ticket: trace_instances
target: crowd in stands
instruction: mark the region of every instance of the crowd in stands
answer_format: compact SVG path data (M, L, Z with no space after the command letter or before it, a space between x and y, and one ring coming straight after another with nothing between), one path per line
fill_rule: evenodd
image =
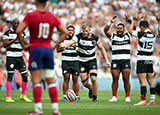
M98 35L103 43L104 46L107 52L109 57L111 57L111 44L109 40L104 34L103 30L104 26L114 15L118 16L117 22L121 21L126 25L126 29L128 29L129 25L129 23L125 21L124 16L126 14L128 14L132 20L132 18L133 14L140 11L145 13L145 18L149 21L150 27L157 36L157 39L155 47L154 56L154 67L155 73L159 74L160 66L160 45L158 33L157 29L158 27L158 22L157 22L155 14L158 14L160 11L160 4L155 0L50 0L52 1L48 2L47 9L55 14L61 21L64 25L72 24L75 26L76 30L76 34L80 32L81 32L81 26L83 22L86 22L90 24L92 28L92 32ZM2 46L2 37L5 31L9 29L11 25L11 21L15 18L18 18L21 22L26 13L32 11L36 9L34 3L33 5L34 0L1 0L0 3L0 68L3 69L3 73L5 70L5 50ZM98 78L110 77L111 79L110 70L105 67L105 64L103 59L99 52L97 52L98 65L99 69L99 73ZM133 38L131 42L132 46L131 50L132 60L132 68L131 77L135 77L136 75L135 70L136 68L135 64L137 59L136 60L137 46L137 39ZM62 76L61 71L61 59L60 61L61 54L59 54L55 52L56 64L56 68L55 68L58 72L58 76ZM54 30L53 35L53 43L57 40L58 36L56 32L58 31ZM115 25L112 25L111 31L115 30ZM29 40L29 33L26 29L25 31Z

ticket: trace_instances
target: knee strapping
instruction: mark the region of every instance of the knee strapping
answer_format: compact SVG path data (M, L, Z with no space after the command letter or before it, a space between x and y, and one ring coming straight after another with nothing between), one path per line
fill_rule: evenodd
M88 77L84 80L82 80L82 83L84 83L90 78Z
M25 70L21 71L20 72L21 76L22 75L27 73L27 71Z
M97 73L90 73L90 77L94 77L93 76L97 77Z

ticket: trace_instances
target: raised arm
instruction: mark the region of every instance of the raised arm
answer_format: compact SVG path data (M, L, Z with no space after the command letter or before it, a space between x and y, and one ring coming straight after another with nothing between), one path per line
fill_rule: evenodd
M160 14L156 16L158 23L158 32L160 36Z
M111 68L109 67L111 66L107 56L107 54L101 42L100 41L97 45L97 46L105 60L107 67L107 68Z
M104 30L105 35L109 38L111 37L112 33L109 31L110 27L112 24L113 23L116 21L117 16L113 16L112 20L109 22L107 22L109 23L105 25Z
M134 14L133 19L130 25L129 29L129 33L132 35L133 30L135 25L134 25L136 21L138 18L136 15L137 14Z

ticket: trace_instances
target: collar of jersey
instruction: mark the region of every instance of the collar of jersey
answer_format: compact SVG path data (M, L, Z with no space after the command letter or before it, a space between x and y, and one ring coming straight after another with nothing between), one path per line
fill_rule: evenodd
M150 29L146 29L144 32L152 31Z

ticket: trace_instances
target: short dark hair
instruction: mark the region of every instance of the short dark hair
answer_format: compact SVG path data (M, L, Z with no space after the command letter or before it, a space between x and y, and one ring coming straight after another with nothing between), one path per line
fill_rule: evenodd
M44 3L48 1L49 0L36 0L40 3Z
M139 24L140 28L142 26L145 28L149 27L149 25L148 21L144 20L142 20Z
M117 24L118 27L120 25L124 27L126 26L124 24L120 22L120 23Z
M75 27L73 25L69 25L68 24L67 29L72 28L75 30Z
M20 22L19 21L16 17L15 19L12 20L11 23L12 24L16 21Z

